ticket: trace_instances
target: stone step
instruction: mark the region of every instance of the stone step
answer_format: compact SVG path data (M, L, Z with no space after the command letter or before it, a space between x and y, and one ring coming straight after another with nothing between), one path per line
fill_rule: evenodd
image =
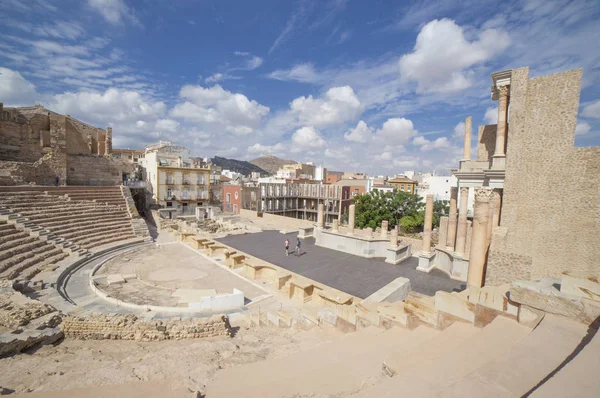
M30 251L32 251L37 248L47 245L47 243L43 241L39 240L33 240L31 242L16 246L10 249L0 251L0 262L11 257Z
M64 259L69 256L67 253L61 252L47 258L42 262L35 267L31 267L21 273L17 278L22 279L30 280L34 277L41 272L48 271L52 271L57 268L56 264L60 261Z
M78 231L82 229L92 229L98 226L112 225L114 224L116 225L120 223L130 223L131 221L129 218L120 216L116 216L108 218L102 217L92 220L87 220L79 222L73 222L71 223L53 226L51 225L45 227L58 234L66 234L72 232Z
M32 242L36 240L35 238L30 236L28 233L19 231L18 233L9 236L5 236L0 238L0 251L4 251Z
M381 370L382 357L392 348L401 351L430 338L436 335L436 330L420 327L411 332L407 329L395 328L386 330L369 327L347 335L337 340L287 356L221 370L217 373L214 381L207 386L207 396L214 397L249 396L264 397L301 396L345 396L382 377Z
M99 235L92 237L88 237L85 239L74 241L83 248L87 249L120 240L130 239L135 237L132 231L123 232L119 232L115 231L115 233L109 235L105 234Z
M88 223L92 225L102 220L113 221L125 219L130 219L127 215L119 213L115 213L111 214L91 214L84 217L74 217L68 220L63 220L48 222L44 221L41 225L43 225L47 228L56 229L66 229L74 227L77 225L84 225Z
M27 253L31 255L14 264L10 267L4 270L0 273L0 277L3 277L9 279L16 279L23 271L35 266L39 266L45 260L49 258L65 255L65 253L61 250L57 248L53 249L36 255L32 253Z
M125 220L115 223L98 224L90 228L88 227L78 230L67 233L61 232L56 232L61 236L69 240L81 236L89 236L101 234L106 234L112 231L120 230L124 228L128 228L131 229L131 224L129 220Z
M80 221L97 218L98 216L107 215L119 215L126 216L128 215L124 212L117 213L109 210L100 212L96 210L92 211L82 212L68 212L67 214L59 215L50 215L42 217L34 217L31 219L41 225L47 225L52 223L65 221L72 220L80 220Z
M456 346L445 355L439 358L425 360L405 370L394 377L359 392L355 397L397 397L400 390L403 396L418 397L444 396L449 386L460 380L464 380L471 373L503 354L529 334L530 330L515 321L499 316L495 320L469 339Z
M476 370L467 377L457 381L444 392L453 396L463 396L470 395L483 396L487 398L513 396L519 397L523 396L540 381L560 365L576 348L586 334L588 328L580 323L552 315L547 314L539 325L526 337L495 359ZM563 396L573 396L567 393ZM600 350L595 354L600 355ZM597 372L596 378L600 376Z

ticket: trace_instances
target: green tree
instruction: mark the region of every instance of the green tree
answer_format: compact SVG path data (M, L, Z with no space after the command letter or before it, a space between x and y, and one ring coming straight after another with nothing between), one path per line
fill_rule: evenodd
M417 223L420 219L418 216L424 206L418 195L408 193L396 190L392 192L382 192L377 189L369 193L357 196L353 198L353 202L356 206L355 227L361 228L365 228L369 227L375 229L381 226L381 221L386 220L389 222L389 228L393 228L397 225L403 217L412 216ZM421 219L420 226L423 224Z
M433 227L439 227L440 221L440 217L443 216L448 216L449 214L449 201L445 200L436 200L435 202L434 200L433 219Z

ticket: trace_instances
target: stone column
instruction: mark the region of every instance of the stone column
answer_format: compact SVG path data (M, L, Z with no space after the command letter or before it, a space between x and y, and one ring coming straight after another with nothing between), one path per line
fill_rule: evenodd
M110 155L112 152L112 129L111 127L107 127L106 129L105 142L105 155Z
M426 203L424 224L423 239L423 243L422 252L425 254L429 254L431 251L431 235L432 231L433 209L433 194L426 194Z
M488 246L490 245L493 229L493 224L494 204L494 193L492 190L492 197L490 201L488 215L488 220L486 234L486 242Z
M498 189L494 189L494 193L493 202L492 204L494 208L494 211L492 221L493 227L499 226L500 224L500 217L502 202L502 198L501 189L496 188Z
M349 207L349 216L348 221L349 233L352 234L354 233L355 223L355 205L353 204L352 203Z
M493 157L493 168L497 168L504 169L505 165L505 154L506 132L506 124L508 105L509 86L501 86L497 88L498 92L498 120L497 125L495 149Z
M390 246L394 248L396 248L398 245L398 231L396 227L395 229L391 230L390 237Z
M324 204L319 202L318 207L317 220L317 224L318 228L324 228L325 223L324 216Z
M381 224L381 237L385 239L387 238L389 224L387 220L383 220Z
M465 121L464 144L463 159L461 160L470 160L471 143L472 127L472 116L468 116Z
M446 243L446 249L453 251L454 249L456 239L457 217L457 205L458 187L451 187L450 201L450 205L448 221L448 229Z
M447 244L448 222L448 216L442 216L441 218L440 216L439 235L438 233L439 238L438 247L442 248L446 248Z
M336 232L339 230L339 221L338 219L334 219L332 223L332 229L335 233Z
M460 187L460 200L458 218L458 223L456 235L455 251L456 255L464 256L465 252L467 225L468 198L469 191L469 187Z
M475 200L472 236L469 259L469 265L467 281L468 286L479 288L483 286L483 278L485 271L487 248L488 250L487 237L487 232L490 213L490 205L493 190L488 187L483 187L475 190Z

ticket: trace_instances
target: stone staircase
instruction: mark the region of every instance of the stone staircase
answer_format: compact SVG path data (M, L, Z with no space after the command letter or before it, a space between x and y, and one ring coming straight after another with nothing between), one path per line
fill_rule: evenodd
M442 331L421 325L412 330L396 327L385 329L369 326L289 355L217 371L214 381L208 384L206 396L212 398L238 396L250 397L317 396L389 397L409 396L413 397L454 396L519 397L533 391L535 395L553 381L552 377L544 386L537 385L558 368L578 345L588 330L585 325L548 314L534 330L503 316L499 316L482 329L467 323L455 322ZM591 350L599 347L600 338L596 337L573 361L556 374L574 389L562 388L562 396L598 396L594 395L574 395L575 387L566 377L573 376L575 370L584 371L584 367L575 361L587 353L587 361L598 364L600 356ZM598 392L593 388L600 388L600 378L591 375L598 366L587 369L589 391ZM264 314L262 324L275 324L281 321Z
M12 190L0 192L0 216L15 224L16 228L53 243L70 252L84 254L90 249L107 244L130 239L136 237L126 199L119 187L66 187L62 189L44 186L48 191L29 190L19 191L17 187Z
M4 221L0 221L0 279L30 280L36 275L41 272L54 270L58 267L57 263L70 255L61 249L47 242L31 236L29 233L18 230L15 226Z

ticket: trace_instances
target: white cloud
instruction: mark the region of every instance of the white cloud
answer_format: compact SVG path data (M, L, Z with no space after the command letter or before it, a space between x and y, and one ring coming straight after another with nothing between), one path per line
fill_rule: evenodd
M157 130L174 133L176 132L180 125L180 123L172 119L161 119L156 122L155 128L157 129Z
M101 14L106 21L114 25L120 24L127 20L135 25L142 25L135 15L132 8L127 5L124 0L88 0L88 5L93 9Z
M368 126L365 122L361 120L358 123L356 127L348 130L344 135L344 140L360 143L366 143L373 139L373 129Z
M307 149L313 149L322 147L326 145L326 141L322 138L320 134L314 127L310 126L306 126L297 130L292 136L292 152L300 152Z
M599 100L597 101L596 101L586 105L583 109L581 113L581 116L593 118L600 118L600 100Z
M334 87L328 90L322 98L313 98L312 94L307 97L302 96L293 100L290 105L290 112L297 117L299 124L318 126L323 126L337 124L354 119L362 110L361 103L350 86L345 86L341 87Z
M379 161L390 161L393 159L393 155L392 152L388 151L384 151L386 152L382 152L382 153L375 156L375 159Z
M269 112L269 108L249 99L243 94L229 92L218 85L207 88L196 85L186 85L180 91L180 97L186 100L179 103L171 110L170 115L191 122L210 124L215 128L220 126L229 132L239 135L246 135L254 132L264 118Z
M575 135L578 136L587 134L591 130L591 126L589 123L582 121L578 121L576 124Z
M50 100L50 108L57 112L82 118L92 123L96 123L100 125L104 125L109 122L128 122L133 123L145 119L156 119L165 113L166 109L165 103L161 101L153 101L143 97L139 92L109 88L103 93L98 93L83 91L74 93L70 92L56 95Z
M497 107L489 107L491 108L487 108L484 117L484 122L488 125L498 124L497 123L498 111Z
M412 121L404 118L389 118L382 126L382 128L377 130L376 134L378 138L383 139L386 143L398 145L403 145L409 141L413 136L417 135L417 130L415 130Z
M296 81L306 83L314 83L322 81L322 76L315 69L313 64L309 63L304 63L293 66L291 69L286 70L282 69L275 70L267 76L273 79L284 81Z
M252 70L256 69L262 65L264 61L263 58L262 58L258 56L254 56L249 60L247 62L247 66L246 66L248 70Z
M471 86L472 67L490 59L507 48L510 43L510 38L506 32L494 29L485 30L480 33L478 40L468 41L465 37L464 29L450 19L432 20L423 26L416 40L414 51L401 57L399 64L402 81L417 81L417 93L433 93L456 92Z
M254 155L268 155L272 154L281 153L284 151L285 147L283 144L279 143L272 145L264 145L257 143L253 145L248 147L248 153Z
M457 138L464 138L465 134L465 122L461 122L454 126L454 137Z
M0 67L0 100L7 106L31 105L37 99L38 95L34 84L25 79L19 72L6 68Z
M325 154L328 158L332 158L340 160L348 159L351 155L353 150L347 147L341 147L343 148L335 149L329 148L325 149Z
M447 137L440 137L432 141L428 140L422 136L417 136L412 140L413 145L419 146L422 151L430 151L434 149L441 149L451 147L451 144Z

